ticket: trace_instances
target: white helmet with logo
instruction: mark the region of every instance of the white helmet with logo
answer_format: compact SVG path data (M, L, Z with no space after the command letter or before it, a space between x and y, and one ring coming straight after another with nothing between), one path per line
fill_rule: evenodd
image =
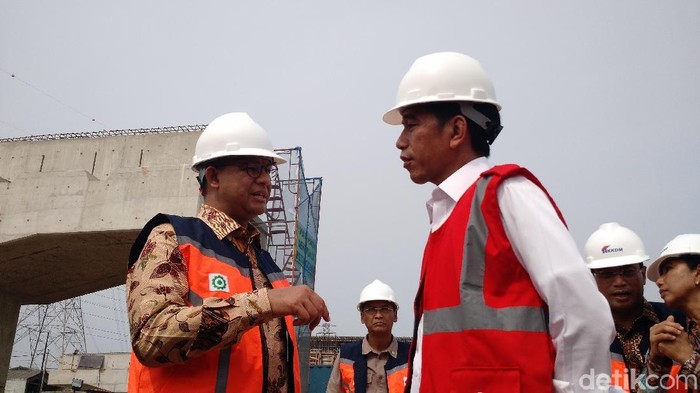
M613 267L641 263L648 261L649 257L646 252L642 241L638 235L629 229L614 222L602 224L588 239L584 247L585 254L585 258L588 268L593 269Z
M266 131L246 113L240 112L223 114L210 122L202 133L197 141L193 158L192 168L196 173L199 169L200 164L213 159L229 156L251 156L270 157L277 165L287 162L273 151L272 143Z
M399 125L402 121L400 110L410 105L434 102L459 101L473 103L484 103L493 104L499 111L502 107L496 100L495 90L490 78L478 61L464 54L453 52L439 52L419 57L412 65L405 75L400 83L396 100L396 105L386 112L382 119L387 123L393 125ZM488 118L468 105L462 105L462 113L483 128L487 129Z
M397 310L399 307L394 290L388 285L379 280L375 280L369 284L362 290L357 307L358 311L362 311L361 308L362 304L369 301L388 301L394 304Z
M700 255L700 234L682 234L677 236L666 245L662 250L658 258L651 264L647 270L647 276L649 280L655 281L660 277L659 267L663 262L670 258L677 257L688 254L695 255Z

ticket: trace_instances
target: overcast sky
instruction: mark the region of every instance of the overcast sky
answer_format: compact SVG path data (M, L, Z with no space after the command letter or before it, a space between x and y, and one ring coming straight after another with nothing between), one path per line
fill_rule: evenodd
M652 258L678 233L699 232L700 158L700 2L695 0L553 1L350 1L238 2L132 1L0 1L0 137L101 130L203 124L228 111L246 111L269 132L276 147L301 146L307 175L323 178L316 289L326 300L338 335L365 334L355 307L361 288L376 278L393 285L401 305L395 335L411 335L412 307L423 249L429 229L425 203L433 186L412 184L394 145L400 129L382 123L382 114L394 104L398 83L416 57L438 51L460 51L478 59L493 79L505 128L492 147L491 163L519 163L535 173L555 198L580 249L589 235L603 222L617 221L640 234ZM646 285L648 299L659 300L653 283Z

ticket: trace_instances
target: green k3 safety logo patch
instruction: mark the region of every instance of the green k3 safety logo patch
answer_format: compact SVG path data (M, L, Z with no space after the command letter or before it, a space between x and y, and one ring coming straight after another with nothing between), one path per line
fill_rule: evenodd
M209 291L219 291L230 292L228 280L228 277L220 273L209 273Z

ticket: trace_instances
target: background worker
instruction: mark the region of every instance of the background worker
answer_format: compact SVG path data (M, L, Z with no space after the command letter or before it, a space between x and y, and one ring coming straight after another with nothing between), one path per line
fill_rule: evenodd
M610 373L609 346L614 336L614 327L606 302L599 292L555 204L538 180L528 171L516 165L492 166L488 160L490 146L501 130L498 102L490 78L476 60L460 53L442 52L421 57L414 62L400 83L396 103L383 117L385 123L404 126L396 142L404 168L416 184L432 183L437 186L427 204L431 230L425 250L416 302L415 349L410 358L412 373L411 391L437 393L453 391L484 392L608 392L608 387L599 376Z
M393 324L397 321L397 313L399 306L392 288L379 280L375 280L362 290L357 308L360 313L360 319L367 329L367 335L360 341L344 344L335 360L327 388L327 393L395 393L404 392L407 376L407 367L409 343L398 342L392 333Z
M257 392L301 392L299 363L294 326L304 324L313 329L322 319L329 320L328 310L322 298L306 286L290 287L271 256L261 249L259 233L250 221L265 211L271 188L271 172L286 161L273 151L271 142L265 130L244 113L229 113L212 120L197 140L192 168L198 175L203 202L197 217L183 217L159 214L148 222L132 247L126 284L132 347L128 392L137 392Z
M649 259L641 238L633 231L614 222L602 224L587 240L584 247L586 263L595 278L598 289L608 302L616 328L616 336L610 347L612 375L612 383L628 392L635 392L635 382L644 370L644 357L649 349L649 332L651 327L671 315L680 323L684 323L683 313L670 309L661 302L648 302L644 297L644 284L646 280L646 268L644 264Z
M679 310L685 313L688 321L687 327L670 317L653 326L650 330L650 350L646 360L646 371L639 385L639 392L666 392L671 391L696 392L700 391L700 332L698 326L700 319L700 234L681 234L670 241L662 250L659 256L649 267L646 276L658 286L661 297L668 306ZM680 365L678 377L674 379L671 370L674 365Z

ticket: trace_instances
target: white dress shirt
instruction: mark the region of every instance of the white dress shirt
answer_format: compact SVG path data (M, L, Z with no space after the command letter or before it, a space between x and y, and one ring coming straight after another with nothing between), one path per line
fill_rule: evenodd
M533 281L534 287L549 307L549 327L556 353L553 384L556 393L588 392L608 392L608 385L592 388L606 382L602 374L610 375L610 357L609 346L615 335L614 325L607 301L599 292L592 276L581 256L573 239L542 190L524 177L518 176L505 180L496 191L503 224L516 256ZM468 163L454 173L433 190L431 197L427 204L432 233L443 225L462 196L484 171L492 167L484 156ZM419 392L421 371L422 319L420 323L412 376L412 393Z

